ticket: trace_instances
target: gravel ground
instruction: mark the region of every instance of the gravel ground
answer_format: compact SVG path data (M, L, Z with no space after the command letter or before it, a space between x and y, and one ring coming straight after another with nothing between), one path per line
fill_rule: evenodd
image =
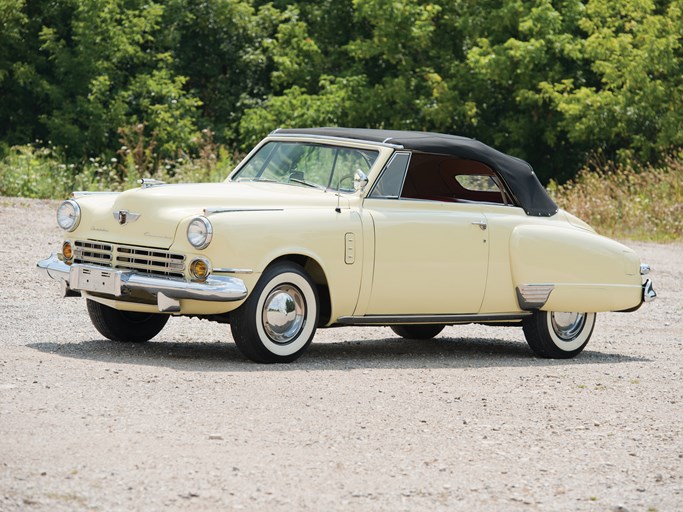
M232 344L228 326L190 319L173 319L155 340L138 346L104 341L89 323L83 298L61 299L58 285L34 270L35 262L56 250L62 238L54 220L55 202L0 198L0 283L0 511L147 510L442 510L683 511L683 256L683 246L630 243L654 269L652 275L659 299L632 314L599 314L593 338L584 353L572 361L543 361L530 354L520 328L450 327L435 341L413 342L397 339L388 328L343 328L320 331L306 355L291 365L263 366L246 361Z

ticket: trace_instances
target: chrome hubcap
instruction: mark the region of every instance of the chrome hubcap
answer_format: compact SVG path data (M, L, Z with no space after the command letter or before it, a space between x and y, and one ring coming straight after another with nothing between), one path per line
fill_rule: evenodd
M567 341L573 340L582 330L586 320L586 313L566 312L552 312L551 315L552 326L554 331L560 339Z
M304 297L299 289L289 284L283 284L273 289L266 298L262 313L262 321L265 332L272 341L279 344L287 344L296 338L301 331L305 322L305 316L306 310Z

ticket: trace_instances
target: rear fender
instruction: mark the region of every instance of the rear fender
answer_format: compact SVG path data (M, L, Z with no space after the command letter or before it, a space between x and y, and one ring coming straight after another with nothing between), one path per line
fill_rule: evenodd
M591 232L573 227L527 225L516 227L513 231L510 243L511 264L513 281L521 308L529 310L598 312L623 310L640 305L642 294L639 257L631 249L619 243Z

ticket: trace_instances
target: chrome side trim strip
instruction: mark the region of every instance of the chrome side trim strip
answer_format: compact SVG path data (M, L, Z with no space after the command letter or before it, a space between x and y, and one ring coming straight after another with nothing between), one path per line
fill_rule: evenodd
M451 324L468 323L491 322L516 320L520 320L532 314L529 312L520 312L518 313L482 314L431 315L378 315L356 316L346 316L338 318L338 323L349 325L390 325L430 323L435 324Z
M205 216L213 214L225 213L244 212L254 212L277 211L285 211L281 208L260 208L262 209L254 208L225 208L215 207L213 208L205 208L203 211Z
M251 269L229 268L214 268L212 273L217 273L240 274L252 274L254 271Z
M100 191L76 191L72 192L71 196L75 199L86 196L97 195L113 195L120 194L120 192Z
M538 309L544 306L548 299L550 294L556 285L553 284L526 284L516 288L517 299L521 309L528 310Z

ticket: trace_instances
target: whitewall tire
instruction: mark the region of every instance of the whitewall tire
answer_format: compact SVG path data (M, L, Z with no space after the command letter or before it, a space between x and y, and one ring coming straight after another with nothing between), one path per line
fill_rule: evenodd
M571 358L579 354L587 344L592 334L595 323L596 313L566 312L555 312L535 311L532 316L526 318L523 322L523 328L526 339L531 349L540 357L562 359Z
M238 349L248 358L260 363L270 363L291 362L298 358L307 348L314 336L319 318L319 303L316 286L301 266L288 262L281 262L268 267L244 304L230 315L231 330Z

